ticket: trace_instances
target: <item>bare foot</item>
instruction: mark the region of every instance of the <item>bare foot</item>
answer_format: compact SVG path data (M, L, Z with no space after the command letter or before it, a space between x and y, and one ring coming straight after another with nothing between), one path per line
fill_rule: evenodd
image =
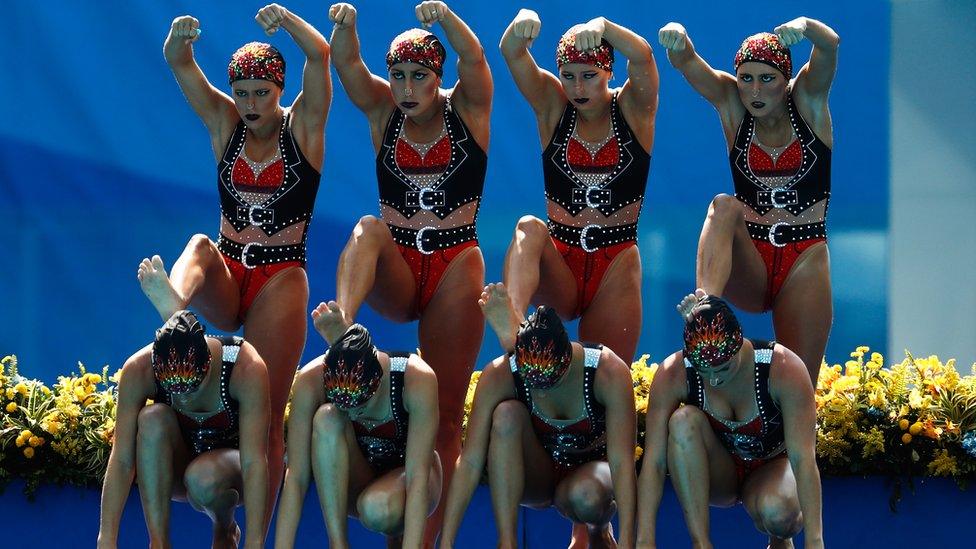
M144 293L156 309L164 321L168 320L174 313L185 308L187 303L180 297L172 285L165 270L163 262L159 255L155 255L150 259L143 259L138 268L137 277Z
M313 324L316 330L325 340L330 345L334 344L345 332L351 324L345 318L336 301L329 301L328 303L322 302L310 313L313 320Z
M215 525L213 533L212 549L237 549L240 541L241 533L240 526L235 522L232 524L233 528L224 529L220 528Z
M493 283L486 285L478 302L487 321L496 334L503 349L507 351L514 348L519 326L524 319L514 308L506 288L503 283Z
M677 306L678 311L682 316L685 321L689 321L693 309L706 295L705 291L699 287L695 292L695 293L685 296Z

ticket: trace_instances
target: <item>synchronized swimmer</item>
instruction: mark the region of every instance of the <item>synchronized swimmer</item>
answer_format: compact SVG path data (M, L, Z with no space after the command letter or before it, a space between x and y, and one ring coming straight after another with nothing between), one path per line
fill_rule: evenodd
M664 361L650 389L642 463L634 463L637 423L630 367L642 327L641 262L636 238L651 161L658 101L658 70L649 41L620 24L600 16L567 29L555 46L555 73L540 66L529 50L542 29L538 13L522 8L504 31L499 47L515 83L536 115L548 220L526 215L519 219L505 257L502 282L487 284L476 224L486 181L494 77L472 27L443 1L423 1L413 9L417 25L391 40L384 76L371 73L361 55L356 7L343 2L330 6L331 39L281 5L269 4L254 19L268 36L283 29L305 54L301 90L290 107L281 106L286 61L274 45L252 41L234 52L228 65L229 95L212 85L194 59L193 44L202 37L201 22L188 14L174 19L162 50L181 90L210 133L221 212L219 238L194 235L169 272L158 254L140 262L137 280L163 322L153 341L127 359L120 378L115 436L104 481L98 547L116 548L124 501L137 478L151 546L169 547L169 500L186 501L213 520L213 547L263 547L277 504L275 547L293 548L309 482L314 479L331 547L348 547L347 517L354 517L397 547L463 546L457 532L478 481L487 477L500 547L517 547L518 507L554 507L574 525L569 547L655 547L664 478L670 475L695 547L711 547L707 507L742 504L771 547L788 547L802 529L807 548L823 547L820 482L815 455L815 384L833 318L826 230L832 134L828 97L837 63L838 35L823 23L803 16L743 40L730 73L714 69L699 56L681 23L666 23L657 34L670 62L718 112L728 147L734 195L717 195L709 206L697 249L696 289L677 305L684 328L684 346ZM380 215L362 215L338 258L335 296L310 311L324 351L299 369L308 321L307 235L323 166L326 121L332 97L330 65L371 129ZM381 351L357 317L363 303L393 322L418 321L418 352ZM482 369L462 446L465 398L487 322L505 352ZM744 338L731 304L748 311L771 311L776 343ZM790 48L805 38L814 45L808 62L794 73ZM626 78L619 88L610 88L617 53L626 60ZM443 87L449 49L457 58L457 82ZM203 321L225 332L243 329L243 337L207 335ZM578 338L570 338L563 321L579 318ZM233 513L244 505L243 530Z

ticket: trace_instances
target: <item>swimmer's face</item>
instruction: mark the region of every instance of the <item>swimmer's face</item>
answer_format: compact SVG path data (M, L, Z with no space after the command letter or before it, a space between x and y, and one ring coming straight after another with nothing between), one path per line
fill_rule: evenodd
M253 129L271 123L278 124L280 121L277 115L282 90L274 83L268 80L258 79L237 80L231 85L232 94L238 113L248 127Z
M769 114L779 112L785 104L786 100L787 79L781 72L768 64L750 61L741 64L736 72L736 79L739 96L742 103L751 115L755 117L762 117Z
M566 63L559 68L559 78L567 98L577 109L584 110L599 109L605 106L611 99L611 95L608 85L611 73L593 65L574 63Z
M407 116L416 116L430 108L435 103L441 81L440 77L430 69L420 64L409 62L401 62L391 66L389 72L389 81L394 100L398 108Z

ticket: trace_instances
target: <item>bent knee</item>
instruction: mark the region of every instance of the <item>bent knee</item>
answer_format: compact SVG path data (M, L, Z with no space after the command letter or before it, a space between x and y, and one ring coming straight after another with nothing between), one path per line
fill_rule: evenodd
M492 417L492 424L491 435L493 439L498 438L508 438L521 435L522 429L527 419L527 411L524 405L520 402L516 400L508 400L498 404L495 408Z
M225 492L233 486L232 479L226 478L226 474L221 474L221 469L198 459L191 463L187 468L184 474L183 481L189 499L200 506L208 507L214 502Z
M213 251L214 247L213 243L207 235L203 234L194 234L189 240L186 248L197 254L204 253L210 253Z
M365 215L359 219L353 232L353 238L357 240L365 238L374 238L388 233L389 229L383 221L375 216L371 215Z
M705 418L703 412L695 406L685 405L676 409L669 418L668 427L669 442L674 441L686 440L692 437L697 436Z
M319 436L330 437L343 436L345 432L348 420L346 414L333 404L327 403L319 407L313 418L313 438Z
M611 490L597 479L585 478L575 482L570 488L567 494L567 499L575 518L579 521L592 524L606 521L612 512L614 500Z
M770 535L784 539L790 538L799 533L802 528L802 515L797 501L792 498L776 496L768 496L761 499L757 506L755 521L758 528Z
M710 204L708 212L708 219L713 220L729 222L738 219L742 214L742 207L740 201L732 196L724 193L716 196Z
M156 440L162 438L168 437L171 432L178 427L174 411L169 406L159 403L154 403L142 409L139 413L137 419L137 437L141 440Z
M549 236L548 227L542 220L537 217L531 215L527 215L520 218L516 225L516 238L522 239L526 238L535 239L541 239Z
M360 520L367 529L389 535L397 534L402 527L403 509L403 503L402 499L392 494L378 490L371 491L367 490L360 497L357 502L357 509Z

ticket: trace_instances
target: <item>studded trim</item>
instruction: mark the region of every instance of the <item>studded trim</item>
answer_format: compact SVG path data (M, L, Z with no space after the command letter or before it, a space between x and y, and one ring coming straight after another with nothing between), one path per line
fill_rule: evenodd
M409 416L403 403L404 381L405 372L409 361L410 353L402 353L390 352L390 405L392 420L395 427L395 435L391 438L368 435L362 436L357 436L357 443L370 465L377 471L387 471L404 465L408 434Z
M229 385L233 370L238 358L243 339L235 336L222 336L217 338L222 344L222 354L219 391L220 395L221 407L218 411L206 417L198 417L185 414L174 408L175 412L197 424L196 428L188 429L181 427L182 434L191 446L194 455L198 455L211 450L223 448L239 448L239 404L229 395ZM227 428L218 429L202 427L202 423L220 414L227 414L229 419ZM173 407L171 393L164 390L157 384L155 400L163 404Z
M421 210L430 211L442 220L459 208L473 201L480 201L483 191L485 174L487 167L487 156L474 139L463 122L453 109L450 97L444 103L444 119L447 134L451 144L451 157L447 167L434 182L426 186L422 186L413 180L399 168L396 162L395 147L406 118L400 109L395 109L388 123L376 161L377 178L379 185L380 203L394 209L408 219ZM477 210L471 223L476 223Z
M830 198L830 171L831 151L816 135L798 113L791 94L786 104L791 126L802 147L802 158L800 168L784 186L774 188L767 185L752 170L748 162L748 148L755 135L755 118L747 111L737 131L736 138L729 155L736 197L760 215L764 215L773 208L781 208L796 216L816 204Z
M689 362L685 360L688 395L687 404L697 407L717 422L725 426L727 431L715 433L725 448L731 453L745 460L768 459L785 451L785 434L782 413L769 394L768 382L775 342L751 340L754 348L754 360L756 365L754 391L757 414L750 419L739 421L730 420L713 415L708 407L704 391L704 381ZM761 434L757 436L736 431L753 422L758 418L761 422Z
M517 397L535 417L556 429L556 433L537 433L541 442L555 462L562 467L573 467L592 461L606 458L606 416L605 407L596 400L594 382L596 372L603 349L603 345L584 344L584 367L583 390L584 416L577 421L567 425L562 422L556 422L537 411L529 390L517 369L513 354L509 356L509 363L512 370ZM587 419L590 423L590 432L584 435L567 434L563 432L573 425Z
M595 208L607 217L629 205L643 200L650 166L650 156L642 148L620 112L616 92L611 101L611 135L617 140L619 155L617 164L607 177L598 184L588 184L573 171L569 164L567 156L568 144L574 134L577 121L577 111L571 103L567 104L550 142L543 152L543 167L547 200L555 203L575 217L586 208Z

